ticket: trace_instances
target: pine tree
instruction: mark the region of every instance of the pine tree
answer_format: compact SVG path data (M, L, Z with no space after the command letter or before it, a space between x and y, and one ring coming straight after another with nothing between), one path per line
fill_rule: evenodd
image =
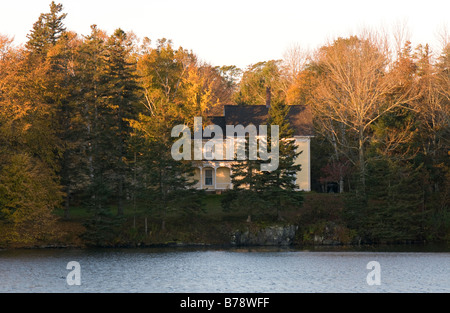
M270 172L264 172L263 176L265 189L264 190L266 200L276 212L278 219L282 219L280 215L280 209L284 207L293 207L295 208L300 206L303 198L301 192L297 190L298 188L295 182L296 178L296 173L301 170L301 164L296 164L296 159L302 152L297 150L297 146L293 137L294 132L288 121L288 115L290 107L282 101L277 101L272 103L269 112L269 124L278 126L279 130L279 163L277 168ZM269 140L274 140L270 135Z
M389 242L423 240L422 228L424 224L424 216L420 208L424 196L416 191L420 189L419 177L420 169L413 170L410 165L398 163L388 159L383 160L372 160L369 164L369 177L368 200L366 208L366 214L362 221L361 227L365 229L367 239L377 242Z
M61 13L63 9L63 4L56 4L53 0L50 6L50 12L41 14L38 19L33 25L33 28L27 36L28 40L26 44L26 47L29 52L40 55L45 56L48 51L49 47L54 46L57 42L64 34L66 30L64 26L63 21L67 15L66 13Z
M267 205L262 195L263 187L262 172L259 170L262 163L261 159L255 160L249 160L248 158L245 160L241 160L234 162L231 168L231 178L233 189L226 192L222 202L222 207L226 210L244 210L248 213L247 222L251 222L253 215L264 213ZM246 146L246 151L248 151L248 139L245 144Z
M77 96L80 113L82 142L79 151L84 167L83 172L88 184L83 187L84 193L83 199L91 213L91 218L86 221L84 239L91 244L100 245L110 244L119 240L119 234L125 221L123 215L126 188L131 189L131 171L128 165L130 158L130 141L131 131L130 120L137 118L137 92L138 88L134 71L135 64L130 61L131 42L122 30L117 30L109 37L95 25L91 25L91 33L80 47L78 64L79 70L79 95ZM117 215L112 215L111 206L117 204Z
M176 139L171 137L172 128L181 123L177 116L178 106L173 103L164 103L164 105L158 105L151 115L140 114L138 120L131 122L134 129L133 147L139 154L137 161L139 165L137 192L138 200L145 202L148 206L146 212L161 219L161 229L165 229L166 220L169 213L181 214L191 218L201 210L201 204L202 192L194 188L196 182L193 178L194 169L191 161L179 160L174 160L171 154L171 148Z
M106 70L106 52L105 41L107 36L93 24L91 32L79 46L75 55L75 73L74 82L76 86L73 91L73 105L76 109L76 113L72 116L71 125L74 135L78 141L72 148L68 159L68 177L70 184L69 194L79 195L79 199L95 214L100 214L104 210L113 191L112 191L110 179L112 168L110 155L112 134L107 126L110 115L107 103L107 94L108 90Z
M296 173L301 170L301 165L295 163L296 158L302 153L297 151L297 147L293 138L293 131L288 121L287 117L290 107L280 101L276 101L272 103L269 113L268 130L273 126L278 126L279 132L279 141L278 145L279 153L278 158L279 160L277 168L271 171L261 171L261 165L272 160L265 161L260 158L256 160L248 160L238 161L233 164L231 177L233 186L233 190L228 193L224 198L223 205L225 209L235 208L246 209L248 212L248 221L251 221L251 215L256 212L261 213L266 213L275 212L278 219L282 219L280 212L280 208L296 208L300 206L303 198L301 192L297 190L297 186L295 182ZM271 147L273 138L269 132L267 140L267 146ZM248 151L248 139L246 145L246 151Z
M111 127L113 137L111 139L113 143L112 151L112 156L114 160L115 184L115 189L117 193L118 215L122 215L124 207L124 193L128 170L126 160L130 158L129 151L129 141L131 129L128 121L137 118L138 108L137 109L138 97L137 92L139 89L137 82L135 72L135 63L130 62L130 49L132 44L123 30L117 29L107 42L106 70L108 86L108 103L111 114L112 114L108 126Z
M74 168L77 168L74 152L79 142L76 126L72 124L77 113L77 109L74 105L73 97L76 80L73 74L74 69L72 63L74 50L79 41L75 33L67 32L63 22L67 15L63 10L62 4L57 4L53 1L50 5L50 12L41 14L28 35L28 41L26 45L26 63L29 68L40 68L43 78L41 85L40 96L47 107L47 123L56 136L54 145L59 145L54 157L57 162L56 169L64 187L66 208L64 216L69 217L69 200L74 188Z

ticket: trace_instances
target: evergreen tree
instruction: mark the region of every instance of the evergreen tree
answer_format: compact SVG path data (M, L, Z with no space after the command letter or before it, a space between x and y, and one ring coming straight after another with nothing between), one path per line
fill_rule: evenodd
M135 73L135 64L131 62L131 42L125 33L119 29L112 35L108 37L94 25L91 28L91 33L80 48L79 52L80 86L79 95L80 117L82 126L81 133L83 137L79 152L82 159L84 177L88 177L88 185L84 187L84 200L91 212L91 217L86 223L86 232L83 237L92 244L109 244L120 240L119 235L123 225L124 201L131 188L131 170L128 164L130 159L130 138L132 129L129 122L137 117L138 88ZM117 203L117 216L112 215L110 206Z
M138 199L145 202L148 206L146 211L153 216L161 219L161 226L164 231L168 213L181 214L190 217L200 212L202 193L194 188L196 182L193 178L194 169L191 161L174 160L171 154L171 148L176 139L170 136L173 126L181 124L175 112L179 110L178 105L171 103L165 103L165 105L158 105L152 115L140 114L138 120L132 122L134 132L133 147L140 154L137 160L139 167L137 191Z
M28 40L26 44L27 51L40 55L45 56L48 51L49 47L54 46L57 42L64 34L66 30L64 26L63 21L67 15L66 13L61 13L63 9L63 4L56 4L53 0L50 6L50 12L41 14L38 19L33 25L31 32L27 36Z
M74 101L78 111L77 119L72 120L72 126L77 130L79 142L72 154L73 158L71 164L76 167L70 172L73 179L72 191L79 194L84 204L95 214L102 215L108 204L113 191L111 179L113 168L110 155L112 148L111 142L112 138L108 122L111 118L107 96L108 90L106 68L106 50L105 43L107 36L93 24L91 28L91 33L78 48L76 56L76 82L78 87L74 92Z
M266 209L267 204L262 196L263 187L262 172L259 170L262 163L261 159L255 160L251 160L247 159L234 162L231 168L231 181L234 188L226 192L222 200L222 206L226 211L233 210L244 210L248 213L247 222L252 222L252 215L264 213ZM248 139L245 144L246 146L246 151L248 151Z
M413 170L407 165L397 164L389 160L374 160L369 163L369 173L368 200L366 208L366 215L362 221L362 228L364 228L366 239L373 242L387 242L423 240L423 236L424 216L420 206L423 200L423 194L414 191L420 190L420 181L419 179L420 169Z
M278 126L279 130L279 163L277 168L272 171L263 173L264 185L264 192L266 200L276 212L278 219L281 219L279 210L284 207L298 207L302 204L303 197L296 184L296 176L297 172L301 171L301 164L296 164L296 159L302 152L298 150L293 136L294 132L290 125L287 116L291 108L282 101L272 102L269 112L270 118L268 124ZM270 135L269 141L274 140Z
M63 5L52 2L48 13L42 13L28 36L28 41L26 45L26 58L28 66L32 68L41 68L43 76L42 87L40 94L47 107L49 128L55 132L58 149L54 159L58 162L56 169L64 187L66 208L64 216L69 217L69 201L73 187L74 173L73 169L77 167L73 152L79 141L73 122L77 112L73 99L75 78L73 74L74 70L72 62L74 50L79 41L75 33L67 32L63 22L67 14L63 12Z
M277 219L282 219L280 212L280 208L297 208L301 205L303 197L300 191L296 190L297 186L295 182L296 173L301 170L301 165L294 162L300 154L293 138L293 131L288 121L287 117L290 107L280 101L275 101L272 105L269 111L269 126L278 126L279 132L279 138L278 147L279 151L278 160L278 167L271 171L261 171L261 165L272 160L265 161L260 158L253 160L248 159L235 162L232 167L232 173L231 177L233 186L233 190L227 193L222 204L225 209L235 208L246 209L248 212L248 221L251 221L251 215L256 212L261 213L275 212ZM267 140L267 146L272 147L271 141L275 140L269 132ZM247 139L246 146L247 153L249 143Z
M129 150L129 141L131 129L129 121L137 117L138 109L137 105L138 101L138 97L137 92L139 88L137 84L135 73L135 63L130 62L130 52L133 45L123 30L117 29L107 42L106 69L108 88L108 103L111 115L108 125L111 129L112 140L111 155L114 160L114 171L115 179L114 188L117 193L118 215L123 215L125 190L127 181L127 159L130 159Z

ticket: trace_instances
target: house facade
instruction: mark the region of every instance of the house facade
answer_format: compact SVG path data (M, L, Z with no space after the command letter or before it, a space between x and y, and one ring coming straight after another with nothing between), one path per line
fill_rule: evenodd
M310 140L313 135L312 116L308 107L297 105L291 105L287 118L294 132L293 136L297 145L297 151L302 153L296 158L296 164L301 164L301 171L297 172L296 177L296 183L298 190L311 191L310 152ZM220 192L232 188L231 176L233 163L240 161L236 160L210 160L205 159L194 161L195 170L194 179L197 181L196 188L211 191ZM223 116L210 116L210 123L217 125L225 130L227 125L241 125L245 127L249 125L266 125L269 117L269 107L265 105L242 106L236 105L224 105ZM203 138L204 142L208 141L208 138Z

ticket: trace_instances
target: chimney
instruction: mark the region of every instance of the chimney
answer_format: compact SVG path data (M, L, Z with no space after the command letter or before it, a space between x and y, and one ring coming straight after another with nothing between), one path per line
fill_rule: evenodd
M270 108L271 100L271 88L270 86L266 86L266 102L265 104L267 108Z

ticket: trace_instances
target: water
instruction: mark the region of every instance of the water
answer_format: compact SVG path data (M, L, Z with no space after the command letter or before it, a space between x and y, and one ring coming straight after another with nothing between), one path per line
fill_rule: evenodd
M338 249L327 251L316 250L238 248L232 249L168 249L153 249L93 249L8 250L0 251L0 292L6 293L25 292L83 292L174 293L219 293L238 292L253 293L364 292L397 292L446 293L450 292L450 252L426 252L409 249L399 252L384 250L359 251ZM80 263L81 285L68 285L66 278L71 271L65 267L69 261L76 261ZM370 261L377 261L380 265L380 285L368 285L366 278L373 270L365 268Z

